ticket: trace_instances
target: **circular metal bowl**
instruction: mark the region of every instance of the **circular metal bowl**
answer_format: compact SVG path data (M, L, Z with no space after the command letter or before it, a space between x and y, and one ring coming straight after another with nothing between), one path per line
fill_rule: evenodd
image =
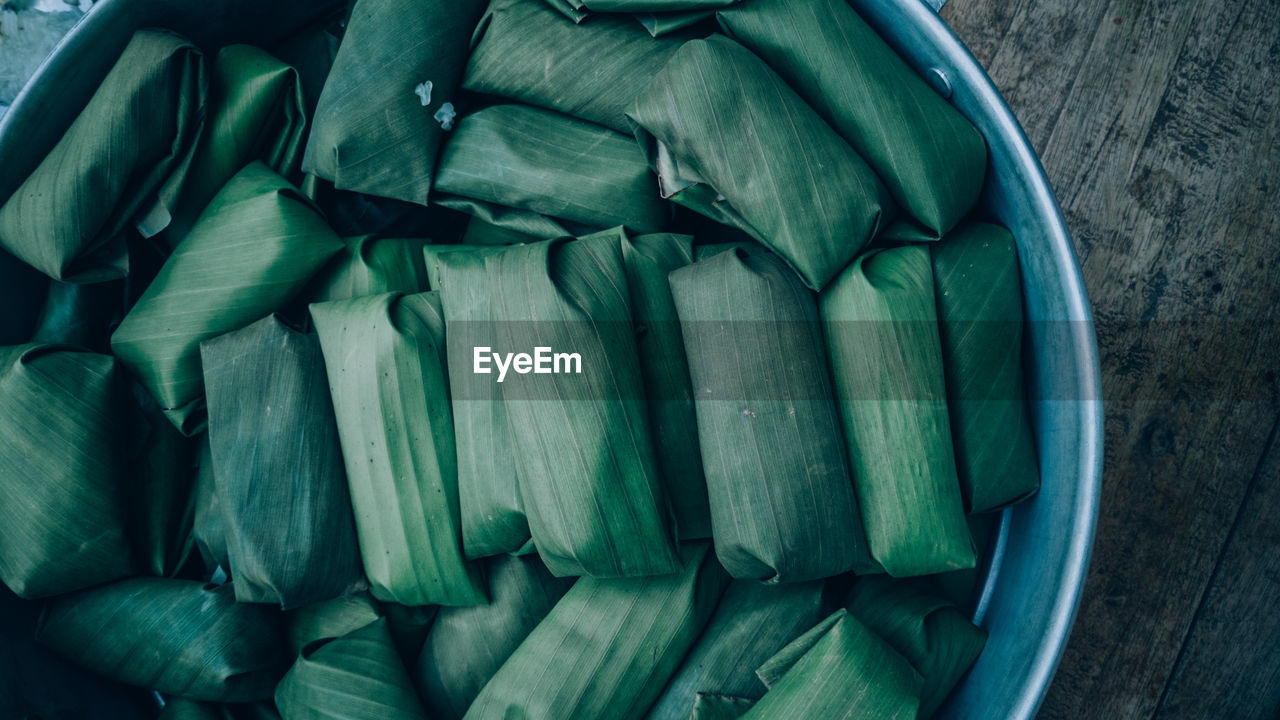
M990 634L988 645L970 673L939 713L940 718L1030 718L1036 713L1065 646L1082 591L1094 535L1100 490L1103 424L1098 355L1090 308L1067 228L1040 164L1019 124L982 68L931 7L918 0L849 0L860 14L982 131L989 148L988 180L982 201L985 212L1012 230L1017 239L1025 299L1029 394L1041 470L1042 490L1031 500L1004 511L974 617ZM170 27L208 48L232 42L269 44L342 3L295 0L262 3L240 0L200 3L177 0L101 0L57 47L0 122L0 202L7 198L56 143L86 103L137 28ZM0 345L26 342L43 299L45 278L0 250L0 301L7 310L0 322Z

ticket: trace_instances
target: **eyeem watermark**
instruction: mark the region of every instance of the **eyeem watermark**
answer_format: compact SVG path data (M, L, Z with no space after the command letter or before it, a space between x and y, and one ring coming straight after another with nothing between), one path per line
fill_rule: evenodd
M553 353L551 347L535 347L532 355L525 353L494 353L490 347L475 347L473 351L473 373L478 374L492 374L496 366L498 384L503 382L509 370L513 370L518 374L582 374L582 359L580 353Z

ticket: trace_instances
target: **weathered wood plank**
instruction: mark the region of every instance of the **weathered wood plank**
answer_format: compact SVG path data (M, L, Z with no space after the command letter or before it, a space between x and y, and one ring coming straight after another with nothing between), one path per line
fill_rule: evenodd
M1025 12L1028 3L1014 2L959 2L963 10L956 12L956 1L951 1L941 9L940 15L959 36L965 39L971 52L983 67L990 68L997 52L1006 38L1013 23L1016 11L1021 10Z
M1095 30L1101 26L1107 3L1101 0L1015 0L997 11L994 0L953 0L943 7L943 15L984 65L1017 115L1034 148L1041 153L1076 80L1079 67L1087 59ZM976 13L977 22L959 21Z
M1269 0L1225 0L1209 3L1147 3L1134 0L1033 0L1016 3L1008 29L957 22L962 38L990 57L990 71L1037 147L1075 237L1098 322L1108 423L1102 512L1091 574L1070 646L1041 713L1041 718L1144 718L1152 716L1184 643L1280 409L1275 377L1280 344L1279 217L1274 207L1280 184L1279 48L1280 6ZM1002 17L991 0L952 0L947 17ZM1209 654L1184 655L1182 675L1196 674L1190 663Z
M1204 718L1231 718L1235 720L1272 720L1280 709L1280 646L1275 640L1280 637L1280 523L1276 519L1276 509L1280 504L1280 435L1273 428L1271 444L1256 474L1242 511L1180 657L1155 716L1158 720L1198 720Z

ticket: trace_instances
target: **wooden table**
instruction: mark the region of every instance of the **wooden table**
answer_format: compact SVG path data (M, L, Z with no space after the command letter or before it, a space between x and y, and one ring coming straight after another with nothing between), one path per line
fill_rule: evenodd
M1280 3L1275 0L1144 2L1133 0L952 0L941 13L988 69L1039 153L1072 231L1098 324L1107 428L1102 508L1089 579L1071 640L1039 717L1043 718L1169 718L1245 720L1280 716L1280 383L1280 209Z

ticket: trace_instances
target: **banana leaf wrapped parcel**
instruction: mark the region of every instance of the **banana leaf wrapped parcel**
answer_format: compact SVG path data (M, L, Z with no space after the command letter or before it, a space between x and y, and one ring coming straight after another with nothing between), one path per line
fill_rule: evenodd
M847 267L821 295L820 308L842 422L854 473L854 482L872 557L892 577L906 577L974 567L976 559L961 496L951 438L929 250L920 244L868 252Z
M341 45L318 102L303 162L303 170L333 182L337 188L427 205L439 144L452 126L457 90L465 66L469 39L485 7L483 0L360 0L353 7Z
M444 367L445 329L437 292L402 295L391 293L311 305L311 312L323 351L352 502L361 555L374 598L414 606L430 604L467 605L486 602L480 566L466 561L462 552L455 448L448 385Z
M723 29L769 64L874 170L915 228L908 237L917 240L935 240L951 230L973 206L982 187L986 168L986 146L978 130L907 65L845 0L752 0L717 12Z
M526 244L541 239L553 239L559 237L573 236L574 232L567 232L561 227L548 234L529 233L517 228L502 225L491 220L491 216L482 217L473 214L468 220L462 237L459 242L463 245L497 246L504 245ZM560 223L550 222L556 226Z
M919 709L922 677L901 654L846 610L840 609L782 650L758 669L758 676L770 690L744 717L754 720L792 720L796 718L821 718L825 720L852 720L856 718L873 718L889 720L915 720Z
M567 18L575 23L580 23L591 15L580 0L545 0L550 6Z
M638 720L652 704L711 615L728 579L705 541L683 545L681 556L683 567L677 574L639 578L600 579L587 577L579 579L488 682L465 716L465 720L482 720L519 717L531 720L583 720L606 717L618 720Z
M236 603L231 585L207 586L198 581L152 578L133 578L59 597L50 603L37 630L37 640L59 654L114 680L190 699L223 702L249 702L270 698L276 684L289 665L278 621L278 611L268 606Z
M349 720L426 720L427 716L414 690L393 642L384 618L341 637L313 642L303 649L293 666L275 690L275 701L283 720L308 720L319 717L345 718Z
M318 640L340 637L366 626L384 616L384 607L367 591L359 591L328 600L310 604L284 613L284 622L288 646L292 656L296 657L306 645Z
M415 293L429 290L429 284L423 257L423 248L431 241L423 238L391 238L372 234L343 238L344 250L323 270L317 276L313 287L306 295L311 302L322 302L394 292Z
M1022 366L1022 334L1023 314L1020 278L1013 236L1006 229L985 222L966 225L930 247L951 423L958 472L966 507L971 513L997 509L1018 501L1035 492L1039 486L1038 465L1024 393L1025 377Z
M487 287L486 257L503 251L501 247L456 245L425 247L424 254L431 285L440 295L450 349L447 360L457 452L459 496L464 553L472 559L531 548L530 528L518 482L512 432L501 396L502 386L493 382L489 376L474 373L474 356L462 350L468 348L497 346L493 298Z
M244 328L201 343L215 481L238 602L270 602L289 609L337 597L364 581L336 425L319 342L315 335L288 326L273 314Z
M648 12L673 12L720 8L735 4L742 0L581 0L584 6L590 10L597 12L629 12L633 13Z
M740 228L785 259L811 289L821 290L872 238L892 213L892 203L880 181L859 155L759 58L732 40L718 35L685 43L639 95L628 112L635 133L660 181L663 196L723 223Z
M742 717L755 705L756 701L750 699L704 693L697 693L689 720L736 720Z
M413 667L442 607L438 605L423 605L411 606L393 602L383 602L382 608L392 640L407 670Z
M358 590L329 600L311 604L285 613L289 646L295 657L307 644L320 640L342 637L383 617L394 646L408 669L417 657L440 608L434 605L408 606L393 602L379 602L366 590Z
M491 601L487 606L442 608L427 637L415 665L414 682L432 720L460 720L488 681L573 584L573 578L554 578L535 555L521 557L504 555L489 559L487 566Z
M224 523L217 493L212 454L207 431L196 436L198 446L193 471L193 513L192 538L207 570L206 577L211 577L220 567L225 575L231 571Z
M643 392L643 378L637 353L625 267L617 238L606 235L509 247L485 257L485 290L491 298L497 344L488 352L529 354L543 347L549 362L560 352L561 373L506 372L504 376L493 356L489 356L486 376L502 386L501 397L511 434L519 486L534 545L553 574L617 577L671 573L679 566L670 507L660 479ZM486 349L450 344L451 362L473 363Z
M759 243L748 239L695 245L694 250L694 259L696 263L727 251L738 251L744 255L749 255L771 252Z
M832 391L814 296L782 261L772 254L745 255L733 250L671 272L670 281L684 337L694 391L697 425L709 496L715 550L722 563L734 578L789 582L826 577L869 565L867 550Z
M653 38L630 17L601 15L580 26L567 21L544 0L494 0L479 24L463 83L466 89L554 110L627 134L632 133L624 113L630 104L684 41L684 37Z
M343 245L314 207L274 171L255 161L236 174L210 204L111 337L112 350L124 365L150 390L175 426L190 436L203 428L203 378L198 347L201 341L245 326L284 306L328 259L341 250Z
M465 245L497 245L520 244L536 241L575 236L592 232L592 228L524 209L508 207L471 198L438 194L432 199L435 205L470 215L467 228L460 242Z
M127 534L130 504L122 450L121 391L114 358L69 347L31 344L0 348L0 506L17 515L0 524L0 580L19 596L34 599L58 595L128 576L134 568Z
M45 299L28 342L38 344L71 345L95 352L108 353L111 327L123 317L125 296L124 283L120 281L92 283L71 283L50 280L45 295Z
M203 56L196 47L177 35L160 30L137 31L90 101L50 153L0 207L0 246L56 280L94 282L122 277L128 272L126 231L145 214L166 218L176 199L203 123L207 83Z
M220 49L210 64L208 119L192 156L186 177L167 224L159 237L170 250L181 242L206 206L231 177L252 160L259 160L289 181L297 180L307 125L301 82L296 71L264 50L248 45L232 45Z
M852 589L846 601L848 611L905 657L923 678L918 718L930 717L977 658L985 645L987 633L976 626L955 606L932 593L917 579L898 581L879 575L860 578Z
M767 690L755 674L755 670L791 642L814 626L827 612L824 581L775 585L767 585L749 580L735 580L729 584L706 628L647 715L647 720L685 720L698 711L696 706L728 704L744 713L749 707L744 701L758 700ZM722 703L710 699L699 702L698 698L704 695L735 700Z
M620 228L605 232L616 237L620 245L626 273L639 355L659 467L674 513L678 537L683 540L711 537L711 523L708 497L698 444L696 417L687 359L677 311L668 278L669 273L692 263L692 236L672 234L651 234L631 238Z
M196 476L193 471L200 449L199 441L182 435L168 420L145 388L135 383L129 383L137 406L136 419L129 426L137 446L126 466L131 478L128 531L139 571L159 577L173 577L181 570L196 547L194 528L196 497Z
M437 191L524 210L598 230L621 225L639 233L662 230L671 211L659 196L650 171L630 136L553 111L530 106L505 104L488 107L457 120L457 127L442 151L434 186Z
M654 38L658 38L685 30L696 24L713 18L717 12L714 8L709 10L699 10L664 12L642 12L636 14L636 19Z
M347 23L349 5L339 5L291 33L275 44L266 49L297 72L302 92L304 115L309 120L313 117L326 80L338 53Z

